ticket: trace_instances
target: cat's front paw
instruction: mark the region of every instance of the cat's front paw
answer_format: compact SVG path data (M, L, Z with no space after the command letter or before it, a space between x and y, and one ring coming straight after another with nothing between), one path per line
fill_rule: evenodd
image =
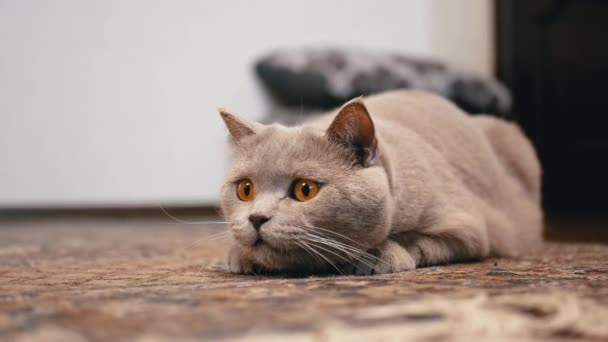
M227 257L226 264L227 269L230 273L239 274L245 274L253 272L253 262L246 257L237 246L233 246L230 250Z
M387 240L374 250L376 256L375 260L371 263L368 261L355 263L350 270L352 274L360 275L381 274L395 273L404 271L413 270L416 268L415 260L408 251L396 242L389 240Z
M416 267L416 262L409 252L403 247L396 242L388 239L381 247L379 250L379 261L374 270L375 274L380 274L395 273L405 271L414 270Z

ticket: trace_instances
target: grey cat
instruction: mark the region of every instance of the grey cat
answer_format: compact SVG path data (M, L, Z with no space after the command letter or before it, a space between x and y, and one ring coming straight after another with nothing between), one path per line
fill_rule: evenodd
M468 116L448 101L429 93L399 90L352 100L339 109L309 123L298 126L264 125L247 121L223 110L219 110L231 134L232 162L221 192L221 206L235 240L228 256L228 269L235 273L278 272L363 274L400 272L418 267L478 259L490 256L512 256L530 251L541 239L543 216L540 201L540 166L533 147L516 125L488 116Z

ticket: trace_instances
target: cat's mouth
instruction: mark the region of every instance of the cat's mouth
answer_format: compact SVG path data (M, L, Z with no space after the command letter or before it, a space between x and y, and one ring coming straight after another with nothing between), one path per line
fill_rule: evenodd
M261 236L258 235L257 239L256 240L253 244L252 247L258 247L262 245L266 245L266 243Z
M253 251L262 252L267 252L282 253L289 250L297 249L297 244L290 244L290 239L286 238L277 237L270 234L260 234L258 233L255 237L255 239L252 239L253 243L250 242L247 246Z
M272 252L281 253L285 248L286 250L287 246L279 245L277 245L275 241L271 238L270 239L266 239L263 237L258 235L257 239L255 241L251 246L250 244L252 250Z

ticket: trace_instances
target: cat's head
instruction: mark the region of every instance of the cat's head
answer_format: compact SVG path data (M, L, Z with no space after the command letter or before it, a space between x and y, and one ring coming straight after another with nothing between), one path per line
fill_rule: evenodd
M280 271L331 271L335 265L344 264L362 251L366 251L387 237L390 223L390 207L388 177L377 157L378 146L374 124L361 98L346 103L337 113L330 124L287 127L280 125L263 125L247 121L223 110L219 110L231 135L232 157L230 168L221 192L221 205L238 247L264 269Z

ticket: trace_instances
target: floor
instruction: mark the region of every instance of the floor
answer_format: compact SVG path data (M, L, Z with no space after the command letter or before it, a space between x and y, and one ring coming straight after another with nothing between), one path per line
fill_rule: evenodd
M595 341L608 339L608 245L589 243L548 243L531 256L516 260L492 259L480 262L427 268L399 274L363 277L330 277L278 278L230 275L223 271L222 258L226 245L216 226L178 224L165 219L40 219L8 219L0 223L0 340L12 341L193 340L207 339L299 341L402 340L554 340L560 338Z

